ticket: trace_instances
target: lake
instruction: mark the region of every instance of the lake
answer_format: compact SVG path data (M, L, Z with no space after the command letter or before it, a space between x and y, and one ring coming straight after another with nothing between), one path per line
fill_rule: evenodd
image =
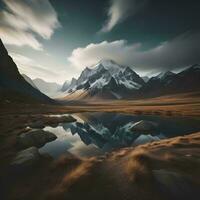
M72 116L78 120L73 123L62 123L55 127L45 127L44 130L49 131L53 133L57 136L57 139L44 145L39 150L41 154L47 153L54 158L57 158L64 153L68 152L78 157L89 157L93 156L102 155L113 150L119 149L124 147L135 146L149 142L160 140L177 136L188 134L195 132L200 131L200 120L198 119L179 117L147 116L116 113L97 113L83 113L73 114ZM147 120L158 124L157 130L152 133L142 133L134 132L130 130L133 124L141 120Z

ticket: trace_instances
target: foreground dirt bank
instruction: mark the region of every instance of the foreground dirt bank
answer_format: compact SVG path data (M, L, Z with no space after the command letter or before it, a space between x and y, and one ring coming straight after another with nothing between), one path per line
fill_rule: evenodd
M200 184L200 132L190 135L163 140L150 143L133 148L126 148L101 157L95 157L88 159L79 159L70 154L66 154L57 160L53 160L47 157L43 158L38 164L31 169L18 173L8 171L4 173L2 181L4 190L4 197L7 199L49 199L78 199L82 198L87 199L115 199L119 200L123 199L154 200L188 199L192 200L198 198L200 194L199 188Z

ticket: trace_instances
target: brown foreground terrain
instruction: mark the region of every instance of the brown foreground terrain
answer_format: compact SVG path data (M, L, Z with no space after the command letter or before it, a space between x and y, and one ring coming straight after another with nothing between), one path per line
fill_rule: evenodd
M189 135L150 143L133 148L127 148L99 157L95 157L88 159L83 159L77 158L69 154L63 156L57 160L52 160L48 157L44 158L35 166L27 171L23 171L19 173L13 172L8 169L4 171L1 189L4 190L5 199L17 199L24 200L31 199L35 200L46 199L71 199L75 200L81 198L90 200L91 199L127 199L146 200L199 199L200 191L199 192L200 180L200 133L197 133Z
M152 99L104 102L80 102L76 104L64 105L54 105L50 106L44 105L14 104L11 102L2 102L0 108L0 191L1 199L15 199L24 200L31 199L35 200L52 199L78 199L82 198L87 199L115 199L119 200L124 199L146 200L199 199L200 177L200 132L185 136L173 138L151 143L133 148L127 148L99 157L93 157L89 159L85 159L77 158L70 154L65 155L58 160L54 160L48 156L41 157L40 161L32 168L18 172L14 171L10 168L11 161L19 150L16 144L16 136L25 131L26 125L34 121L43 120L48 121L46 114L78 113L83 112L115 112L130 113L138 115L162 115L171 116L200 117L200 97L199 93L193 93L191 94L185 94L161 97Z

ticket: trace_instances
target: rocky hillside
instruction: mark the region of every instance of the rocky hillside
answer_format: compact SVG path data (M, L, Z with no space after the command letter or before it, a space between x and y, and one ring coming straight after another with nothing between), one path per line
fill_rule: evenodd
M6 102L32 102L49 103L53 103L54 101L39 91L27 82L20 74L15 63L14 63L12 59L8 54L8 53L1 40L0 41L0 97L1 101Z
M90 68L86 67L82 72L78 79L72 79L71 83L66 89L66 95L73 95L74 97L78 95L80 98L80 95L85 98L92 98L96 97L104 99L117 99L128 98L132 94L138 91L145 83L143 79L128 66L122 66L111 60L101 60L100 62Z
M177 74L169 71L160 73L156 76L149 79L145 79L146 81L135 72L132 67L122 66L111 60L103 60L95 65L89 68L87 67L83 70L78 79L73 78L70 84L63 86L62 92L63 91L65 95L64 99L71 100L82 100L109 99L128 99L154 97L165 95L180 93L194 92L199 91L200 87L200 65L196 64L178 73Z

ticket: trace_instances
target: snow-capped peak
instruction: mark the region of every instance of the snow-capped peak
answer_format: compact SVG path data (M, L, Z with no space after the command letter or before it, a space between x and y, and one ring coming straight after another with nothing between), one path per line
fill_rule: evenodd
M175 74L174 73L170 71L165 71L167 72L161 72L161 73L157 75L157 78L161 79L165 79L167 76L171 76Z
M102 64L103 66L107 66L111 65L115 64L113 65L118 64L116 62L110 59L101 59L96 65Z
M115 96L117 95L119 96L124 92L127 90L138 90L144 83L143 79L138 75L129 67L120 65L115 62L116 61L110 60L102 60L97 63L97 64L90 67L86 67L82 72L78 79L74 82L75 84L71 83L66 92L70 93L75 92L81 90L89 92L93 94L97 94L98 92L102 92L106 91Z
M193 69L200 69L200 64L195 64L190 67Z
M100 60L96 65L92 66L91 65L91 69L96 70L100 69L98 68L102 66L112 74L112 75L118 73L124 69L125 69L125 67L118 64L114 61L113 60L105 59L104 60Z

